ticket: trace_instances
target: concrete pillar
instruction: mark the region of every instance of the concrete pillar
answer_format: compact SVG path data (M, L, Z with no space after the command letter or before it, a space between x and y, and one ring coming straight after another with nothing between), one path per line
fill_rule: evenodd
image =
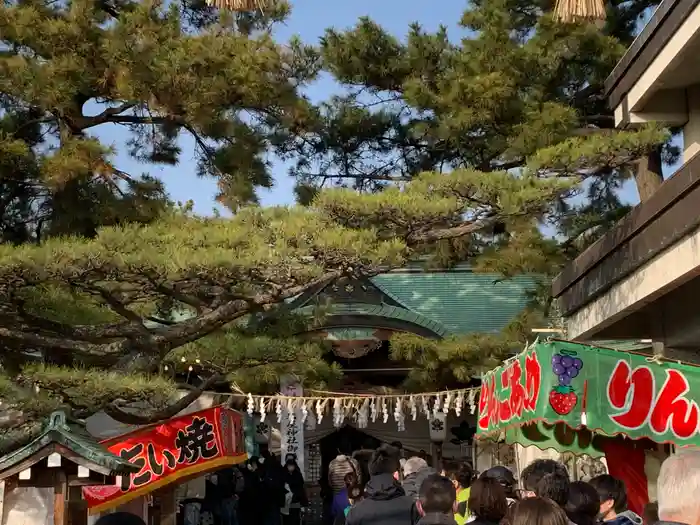
M683 138L684 142L683 161L685 163L689 161L694 155L700 151L700 83L687 88L686 92L688 112L688 121L683 128Z

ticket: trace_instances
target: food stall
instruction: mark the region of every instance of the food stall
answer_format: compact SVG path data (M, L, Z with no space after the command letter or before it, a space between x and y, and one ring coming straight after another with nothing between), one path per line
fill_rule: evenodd
M548 449L605 459L610 474L624 481L627 487L630 510L640 513L645 503L655 500L655 482L661 462L676 447L700 445L698 430L700 411L695 400L700 394L700 367L661 358L560 340L535 343L482 378L477 429L477 438Z
M175 522L175 487L194 479L228 466L243 462L247 459L241 414L224 406L219 406L173 418L162 423L140 428L130 433L101 442L102 446L111 453L137 468L129 475L122 476L117 483L83 488L83 497L87 503L90 514L109 512L142 497L157 494L160 505L152 510L158 514L157 519L145 521L170 525Z

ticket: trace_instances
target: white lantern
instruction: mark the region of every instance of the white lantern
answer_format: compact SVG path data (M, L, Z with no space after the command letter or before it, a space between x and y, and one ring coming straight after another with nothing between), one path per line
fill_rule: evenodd
M261 420L259 416L254 416L255 434L255 442L258 444L268 444L270 440L271 430L271 426L266 422Z
M430 437L431 441L437 443L443 443L447 436L446 420L447 418L445 412L438 412L432 415L429 419L429 423Z

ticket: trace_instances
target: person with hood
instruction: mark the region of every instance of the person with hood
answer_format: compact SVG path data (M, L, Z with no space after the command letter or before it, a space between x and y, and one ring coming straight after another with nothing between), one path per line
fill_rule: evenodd
M700 488L700 450L686 449L681 450L665 459L661 467L657 481L657 493L659 525L700 525L700 499L698 495Z
M406 494L416 500L418 500L420 488L424 480L430 476L437 473L434 469L429 466L425 460L417 456L413 456L405 461L403 465L403 479L402 486Z
M516 492L516 480L512 471L504 466L495 466L483 472L480 477L482 479L492 479L496 481L501 485L505 492L508 503L511 506L518 498Z
M599 497L599 519L606 525L642 525L642 518L627 508L627 494L624 482L608 474L593 477L589 482L597 492Z
M304 479L302 474L295 459L289 458L285 464L285 472L284 483L287 488L286 492L290 493L289 505L285 505L286 514L282 514L282 525L301 525L301 516L303 512L308 506L308 501L306 493Z
M411 525L416 520L414 499L406 495L404 490L394 476L400 467L399 451L389 445L381 445L373 454L369 464L369 470L370 478L365 487L365 496L363 500L352 506L346 517L346 525Z
M454 517L454 511L456 504L456 491L452 482L447 478L438 474L431 474L422 482L419 492L419 498L416 505L420 518L417 525L456 525Z

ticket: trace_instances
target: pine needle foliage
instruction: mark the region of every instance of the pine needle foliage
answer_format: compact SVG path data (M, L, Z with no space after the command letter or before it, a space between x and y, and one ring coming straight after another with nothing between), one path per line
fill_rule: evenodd
M667 132L652 127L628 133L579 133L583 129L610 129L608 115L598 95L603 77L621 54L634 21L649 4L634 2L617 5L605 33L584 25L561 25L542 15L548 6L516 0L474 1L461 22L472 33L456 44L443 29L431 34L415 24L401 41L367 18L348 31L329 30L318 48L295 39L282 43L273 40L270 24L285 20L290 7L282 1L263 13L221 14L197 0L164 3L152 0L7 0L0 8L0 291L0 398L9 416L0 422L0 431L11 441L33 430L40 419L59 407L77 421L101 410L125 423L140 424L171 418L205 390L232 383L242 389L274 390L279 374L293 372L312 385L326 385L340 372L324 360L324 344L299 337L305 328L286 322L285 305L294 298L341 277L367 278L427 255L429 265L470 258L476 266L509 276L526 271L545 275L580 246L572 241L565 249L538 236L539 226L547 222L576 239L592 237L590 223L575 218L603 217L611 222L620 206L614 191L628 175L630 162L667 141ZM416 387L468 381L475 371L521 344L534 315L525 314L504 334L425 342L403 335L393 340L394 356L417 364L409 380ZM216 180L219 201L233 216L200 217L169 202L162 182L152 176L127 173L117 164L115 145L101 143L93 131L117 125L128 133L127 153L147 166L176 165L184 154L197 158L199 175ZM294 159L300 206L262 208L257 206L257 189L271 187L270 153ZM315 107L300 92L323 68L353 91ZM184 361L201 380L179 399L180 377L167 375ZM574 207L567 198L595 190L596 197ZM182 151L185 135L195 147ZM340 182L327 189L321 180Z

